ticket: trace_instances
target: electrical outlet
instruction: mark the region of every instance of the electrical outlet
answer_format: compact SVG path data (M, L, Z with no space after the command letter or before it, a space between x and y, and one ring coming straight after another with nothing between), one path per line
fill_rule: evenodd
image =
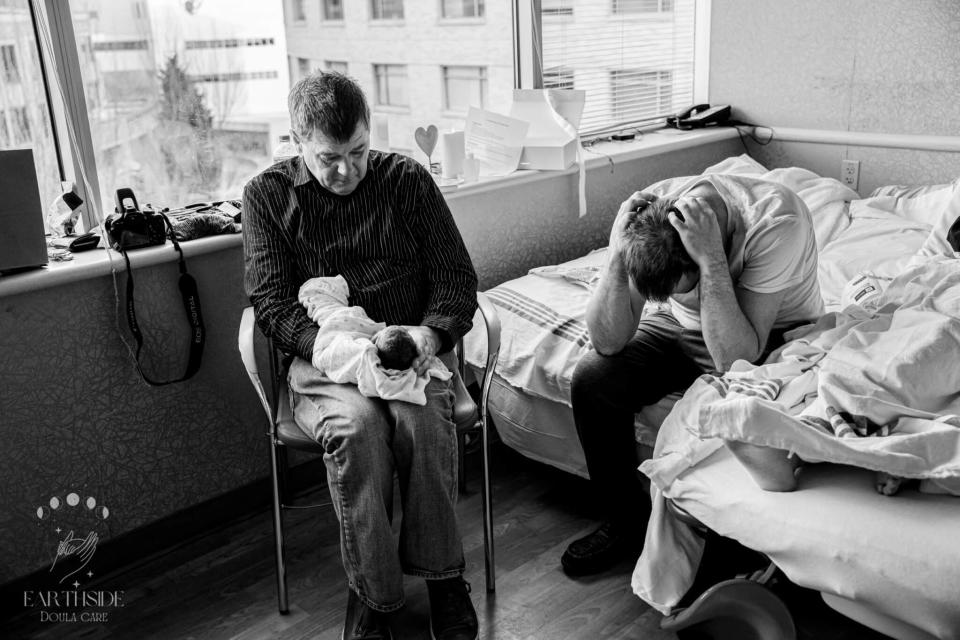
M858 188L859 178L860 162L856 160L848 160L846 159L842 161L841 170L841 182L845 185L856 191Z

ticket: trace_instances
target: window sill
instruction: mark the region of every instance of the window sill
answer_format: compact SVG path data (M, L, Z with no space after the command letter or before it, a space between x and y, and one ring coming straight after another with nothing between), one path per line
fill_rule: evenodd
M0 276L0 297L15 295L107 275L113 270L122 273L127 269L122 254L109 249L96 249L75 254L73 260L65 262L51 262L45 267ZM242 234L230 234L196 239L180 243L189 268L190 257L242 246ZM148 247L129 252L131 267L135 269L170 262L176 262L177 254L171 242L162 246Z
M597 143L584 150L585 166L588 171L614 164L662 154L738 137L737 129L729 127L692 131L680 131L675 129L663 128L645 132L637 140L618 142L614 141ZM557 176L577 174L578 169L577 164L563 171L530 170L519 170L505 176L483 177L476 183L462 184L454 188L447 187L443 189L446 200L499 189L504 187L520 185L553 178Z
M585 164L588 171L640 158L655 156L737 137L735 128L719 128L696 131L679 131L665 128L646 132L641 138L631 141L598 143L585 150ZM52 263L45 267L8 275L0 275L0 298L34 291L110 274L114 270L121 274L126 268L121 254L111 250L98 249L76 254L73 261ZM445 199L452 200L577 173L575 165L563 171L547 171L525 170L498 177L481 177L480 182L444 189ZM239 233L201 238L181 243L188 265L191 257L241 247L243 239ZM129 253L131 265L134 269L176 261L177 254L170 242L162 246L138 249Z

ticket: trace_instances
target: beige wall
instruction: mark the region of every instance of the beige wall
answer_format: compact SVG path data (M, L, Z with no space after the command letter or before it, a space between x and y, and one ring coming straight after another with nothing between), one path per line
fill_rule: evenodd
M960 4L952 0L848 0L806 0L802 2L760 2L756 0L714 0L712 7L709 101L733 105L735 117L751 123L784 127L901 134L960 135L960 45ZM861 160L861 195L879 185L893 183L914 184L946 182L960 175L960 154L889 150L860 147L775 142L767 147L750 146L757 158L772 167L802 165L825 175L839 177L841 158Z

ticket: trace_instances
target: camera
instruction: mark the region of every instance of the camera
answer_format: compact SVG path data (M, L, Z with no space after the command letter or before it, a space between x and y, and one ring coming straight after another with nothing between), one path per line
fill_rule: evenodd
M148 207L141 211L132 189L127 188L117 189L116 196L116 213L108 216L104 222L104 227L112 247L119 252L148 246L163 245L166 241L165 218Z

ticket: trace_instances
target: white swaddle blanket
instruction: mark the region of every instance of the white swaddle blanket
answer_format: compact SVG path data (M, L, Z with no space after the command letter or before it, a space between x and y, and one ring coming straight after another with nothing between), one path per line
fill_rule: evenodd
M453 375L436 355L431 357L426 373L418 376L412 368L401 371L383 368L372 336L386 327L385 323L372 321L361 307L349 305L349 287L345 279L340 275L332 277L318 277L307 280L299 290L298 299L305 308L308 315L320 328L313 350L312 365L333 382L356 384L363 396L405 401L422 406L426 404L425 388L432 377L442 380L449 380Z

